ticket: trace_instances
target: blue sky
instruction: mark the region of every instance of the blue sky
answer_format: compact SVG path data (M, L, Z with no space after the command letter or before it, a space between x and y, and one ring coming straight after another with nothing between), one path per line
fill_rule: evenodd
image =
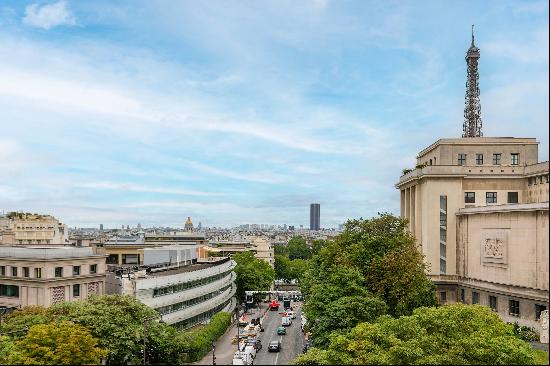
M188 215L208 226L231 226L243 223L309 225L309 202L320 202L322 227L335 227L349 218L370 217L379 212L399 213L399 195L394 186L404 168L413 167L417 152L439 138L461 136L466 70L464 55L469 46L471 23L476 26L476 43L481 50L480 69L481 102L485 136L536 137L540 142L539 160L548 160L548 43L548 5L546 1L337 1L326 0L276 1L0 1L0 210L22 210L53 214L71 226L167 225L181 226Z

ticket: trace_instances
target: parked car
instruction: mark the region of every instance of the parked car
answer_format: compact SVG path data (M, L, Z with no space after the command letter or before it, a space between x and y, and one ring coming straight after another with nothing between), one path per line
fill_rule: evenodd
M261 340L257 339L250 339L248 340L247 341L247 346L252 346L254 347L256 351L258 351L262 349L262 345Z
M285 328L281 326L282 327L278 327L277 330L277 334L280 335L286 335L286 328Z
M296 317L296 313L292 311L288 311L287 314L287 316L291 318L291 319L295 319Z
M252 365L253 363L253 358L251 352L237 351L234 355L232 362L232 365Z
M281 348L281 342L278 340L274 340L276 341L271 341L268 347L268 351L271 352L280 352ZM282 328L283 330L285 329L283 328Z

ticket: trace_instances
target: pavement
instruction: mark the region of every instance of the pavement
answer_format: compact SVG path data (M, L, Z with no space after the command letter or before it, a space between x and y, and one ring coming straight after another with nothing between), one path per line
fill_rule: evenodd
M262 344L262 349L258 351L253 363L255 365L287 365L296 357L302 353L304 341L304 336L301 330L300 323L301 309L302 303L298 302L293 302L292 304L296 317L290 326L286 327L287 335L277 335L276 329L281 326L282 310L282 306L279 311L267 311L267 304L262 303L260 309L250 309L247 313L250 319L264 314L263 323L264 332L261 332L259 338ZM215 355L217 365L231 365L235 351L237 350L237 345L230 342L237 334L236 324L233 324L220 339L216 342ZM280 352L268 352L267 349L270 341L279 339L282 345ZM212 350L203 359L193 364L195 365L213 365Z

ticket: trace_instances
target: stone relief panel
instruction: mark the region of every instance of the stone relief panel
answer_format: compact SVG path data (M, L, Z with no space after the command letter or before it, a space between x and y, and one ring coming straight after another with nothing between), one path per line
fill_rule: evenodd
M508 249L508 237L509 229L483 229L481 239L480 247L481 261L482 264L494 264L507 265L508 263L507 259Z

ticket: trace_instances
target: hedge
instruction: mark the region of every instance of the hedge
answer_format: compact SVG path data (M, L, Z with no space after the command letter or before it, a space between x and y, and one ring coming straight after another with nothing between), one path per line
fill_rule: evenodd
M226 312L219 312L212 317L209 324L196 331L183 334L184 338L188 338L188 343L189 347L188 352L188 362L195 362L201 359L211 350L213 341L214 342L223 335L231 324L231 314Z

